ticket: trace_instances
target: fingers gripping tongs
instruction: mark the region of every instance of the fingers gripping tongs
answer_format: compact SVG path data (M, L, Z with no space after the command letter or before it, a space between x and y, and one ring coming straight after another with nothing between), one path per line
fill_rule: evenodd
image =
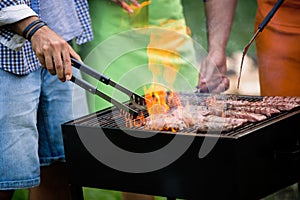
M72 66L87 74L100 81L115 88L129 96L131 102L133 106L134 107L138 109L136 110L110 97L106 94L98 90L97 88L86 81L78 78L74 76L72 76L71 81L78 85L79 86L93 94L94 94L102 98L111 103L119 109L128 113L134 118L138 117L139 111L140 110L145 110L146 108L146 99L143 97L133 92L113 81L109 78L103 75L97 71L88 66L81 62L73 58L71 58Z

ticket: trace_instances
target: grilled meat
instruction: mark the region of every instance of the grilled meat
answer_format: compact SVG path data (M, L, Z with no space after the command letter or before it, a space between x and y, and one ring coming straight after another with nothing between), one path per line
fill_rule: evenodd
M242 126L243 123L242 122L234 124L226 123L217 123L206 122L198 124L194 127L196 127L197 133L206 133L212 131L212 132L216 132L216 131L220 133L223 132L228 132L240 126Z
M193 107L189 107L189 109L178 109L174 110L170 113L166 114L153 114L146 118L146 123L145 128L152 130L166 130L164 131L170 130L174 131L181 130L192 127L200 130L197 131L212 130L224 130L228 131L240 126L248 121L248 119L241 119L228 117L226 118L213 115L208 115L204 116L196 110L188 110Z
M296 97L284 96L286 97L280 96L267 96L263 97L262 101L255 102L251 103L251 106L268 107L276 108L277 109L281 111L287 111L299 106L300 106L300 97Z
M226 132L230 131L240 126L241 126L249 120L245 119L231 118L229 117L227 118L211 115L204 117L202 120L197 122L195 126L197 131L202 133L205 132L213 131Z
M293 103L300 104L300 97L284 96L267 96L263 97L263 102L284 102Z
M255 113L247 112L237 111L233 110L229 110L225 112L225 116L228 117L244 119L246 119L251 122L256 122L264 120L267 118L265 115Z
M181 119L176 118L174 115L170 114L154 114L146 118L146 121L145 128L151 130L167 131L171 131L175 132L180 131L187 128L187 127L184 121Z
M300 97L273 97L269 96L267 97L263 97L261 101L253 102L245 100L222 100L210 97L204 101L198 102L197 105L190 105L188 102L184 107L176 101L179 98L174 98L168 101L172 105L167 113L159 113L153 114L146 118L146 123L145 128L152 130L179 131L190 128L196 129L200 133L212 131L219 131L223 132L230 131L248 122L258 122L264 120L273 115L281 112L290 110L296 107L300 106Z
M262 114L268 116L270 116L277 113L281 113L279 112L281 111L276 108L270 107L261 107L257 106L253 105L255 106L235 106L231 108L234 110L244 112L249 112L258 114Z
M269 101L262 102L264 101L260 102L254 102L253 101L252 106L267 107L272 107L277 109L281 111L287 111L299 106L299 104L291 102L288 102L274 101L275 102Z

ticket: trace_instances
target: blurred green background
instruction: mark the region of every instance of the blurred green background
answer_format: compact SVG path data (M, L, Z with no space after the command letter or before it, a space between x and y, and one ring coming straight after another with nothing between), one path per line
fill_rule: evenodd
M244 1L238 1L238 4L235 16L233 27L227 48L227 52L229 56L233 53L237 51L243 51L244 46L248 43L251 38L253 34L254 26L254 20L256 5L256 0ZM191 30L193 39L204 47L206 47L206 30L204 10L204 5L202 0L182 0L185 15L187 23ZM100 189L84 188L84 194L85 200L121 200L121 193L117 191L113 191ZM27 190L20 190L15 192L13 200L27 200ZM248 51L248 55L255 57L255 44L253 44ZM161 197L156 197L156 200L162 200L167 198Z
M252 0L248 1L238 1L238 3L236 11L233 25L231 33L227 47L227 53L229 56L233 53L237 51L242 51L253 35L254 33L254 21L256 10L257 5L256 0ZM204 4L199 0L182 0L184 8L185 18L186 16L187 25L191 28L192 32L192 36L194 40L205 47L206 47L207 43L206 36L206 29L204 8ZM249 49L248 55L255 57L255 44L253 43Z

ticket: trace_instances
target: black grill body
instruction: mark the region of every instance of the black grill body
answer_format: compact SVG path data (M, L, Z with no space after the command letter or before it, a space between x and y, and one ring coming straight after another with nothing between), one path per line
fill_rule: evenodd
M300 180L300 148L299 144L300 132L300 109L295 109L291 111L282 113L262 122L254 123L232 132L219 135L217 142L214 134L175 133L162 131L151 137L147 137L151 131L132 128L108 126L101 124L106 116L112 115L113 107L72 121L62 125L66 157L70 183L74 188L89 187L148 194L171 198L194 199L214 199L247 200L260 199ZM103 135L120 148L139 153L155 151L170 143L177 136L179 140L186 141L192 138L192 142L182 156L167 166L158 170L142 173L135 173L125 172L114 169L100 161L91 153L82 141L83 137L90 141L99 141L99 134ZM204 140L216 143L212 150L203 158L199 158L199 152ZM139 134L146 137L139 138L132 137L131 134ZM74 199L80 199L79 197L74 195ZM97 151L97 145L93 149Z

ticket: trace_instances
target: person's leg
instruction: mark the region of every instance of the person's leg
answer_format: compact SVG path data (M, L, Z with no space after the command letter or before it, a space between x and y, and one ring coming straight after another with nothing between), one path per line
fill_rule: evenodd
M30 190L30 200L43 199L63 200L70 199L70 193L65 166L65 161L63 141L61 127L62 124L72 119L73 119L72 102L72 95L73 83L69 82L62 82L58 80L56 76L52 76L49 72L44 69L42 71L42 89L38 111L38 120L37 124L39 133L39 154L41 169L41 184L37 187Z
M30 189L29 196L30 196L30 200L66 200L71 199L70 197L70 193L66 172L65 163L59 162L55 162L57 163L54 163L49 166L41 167L41 184L37 187Z
M3 200L11 200L13 196L14 190L3 190L1 191L0 192L0 199Z
M0 83L1 87L0 94L0 155L0 199L11 199L15 190L29 188L37 186L40 182L40 170L37 150L38 142L38 135L36 125L36 119L37 107L39 100L39 88L40 81L39 76L39 72L35 72L25 76L19 76L0 70Z

